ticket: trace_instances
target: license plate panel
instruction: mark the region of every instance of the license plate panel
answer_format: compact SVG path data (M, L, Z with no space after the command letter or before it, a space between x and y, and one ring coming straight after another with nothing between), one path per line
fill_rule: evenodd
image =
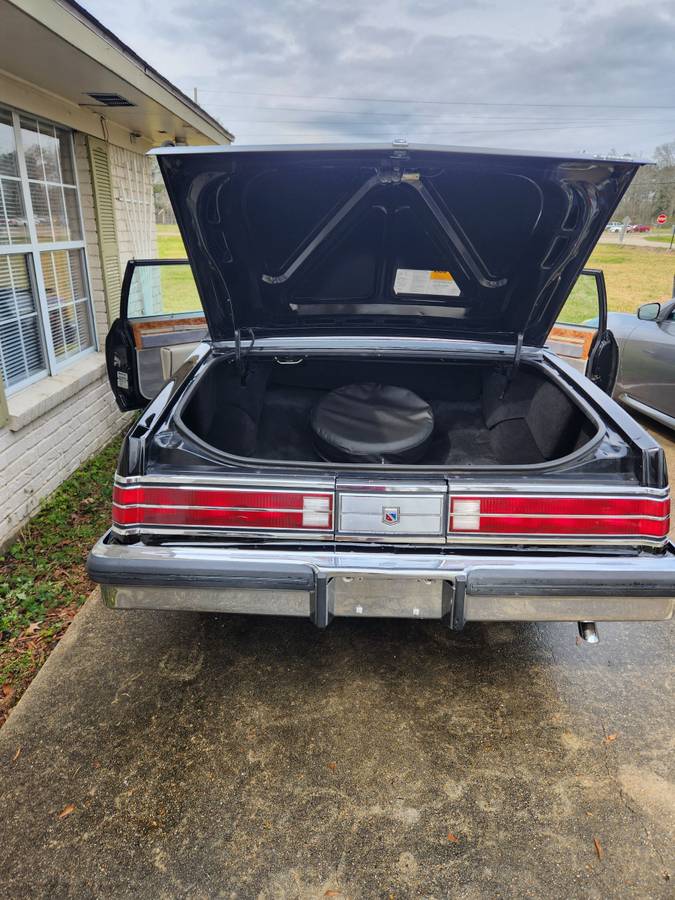
M438 578L384 576L354 573L332 577L327 586L329 597L329 606L335 616L350 617L403 618L440 619L449 614L452 608L453 585L450 581Z

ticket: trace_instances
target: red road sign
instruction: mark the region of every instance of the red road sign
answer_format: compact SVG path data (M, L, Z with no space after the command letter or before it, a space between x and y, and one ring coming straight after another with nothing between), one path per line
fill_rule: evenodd
M656 220L659 225L665 224L667 220L667 215L664 213L662 213L658 215L657 220Z

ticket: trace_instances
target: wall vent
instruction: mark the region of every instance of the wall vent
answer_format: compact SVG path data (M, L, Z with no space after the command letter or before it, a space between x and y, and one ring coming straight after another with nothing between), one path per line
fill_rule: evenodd
M132 107L136 105L121 95L116 93L102 92L88 92L87 95L96 101L96 102L109 107Z

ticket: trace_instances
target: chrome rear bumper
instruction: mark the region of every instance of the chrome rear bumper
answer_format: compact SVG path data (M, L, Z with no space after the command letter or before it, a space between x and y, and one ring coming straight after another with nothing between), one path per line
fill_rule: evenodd
M237 549L214 546L114 544L108 534L98 542L89 555L88 570L92 579L102 585L103 598L109 607L280 615L308 617L322 628L335 616L356 616L442 619L457 629L468 621L624 621L663 620L672 617L675 600L675 548L670 543L664 555L614 556L540 556L532 555L484 556L432 553L415 553Z

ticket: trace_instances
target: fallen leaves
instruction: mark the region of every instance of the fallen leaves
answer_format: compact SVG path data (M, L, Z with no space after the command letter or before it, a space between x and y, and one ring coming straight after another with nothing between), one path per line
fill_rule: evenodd
M77 605L73 603L51 609L42 615L39 622L32 622L16 634L3 640L0 646L0 663L4 668L12 666L15 672L11 677L11 683L0 684L0 726L8 716L11 707L18 701L26 688L53 648L65 631L77 612Z
M16 538L0 555L0 591L2 595L2 633L0 639L0 726L5 721L13 705L17 702L64 632L77 611L93 588L86 571L85 562L89 548L109 523L109 506L112 480L121 439L116 440L86 463L60 485ZM3 681L10 683L5 690L2 686Z
M334 762L330 762L327 767L332 771L335 771L337 766L338 765Z
M604 739L604 743L610 743L616 740L618 736L618 733L611 733L613 734L608 734Z
M459 839L456 835L452 833L447 833L447 838L448 842L455 843L460 843Z
M593 841L598 860L602 860L604 855L604 851L598 838L594 836Z
M19 746L16 751L12 759L12 762L16 762L18 759L21 753L22 748Z
M61 819L65 818L73 813L76 809L76 805L72 803L68 803L64 808L58 815L58 818Z

